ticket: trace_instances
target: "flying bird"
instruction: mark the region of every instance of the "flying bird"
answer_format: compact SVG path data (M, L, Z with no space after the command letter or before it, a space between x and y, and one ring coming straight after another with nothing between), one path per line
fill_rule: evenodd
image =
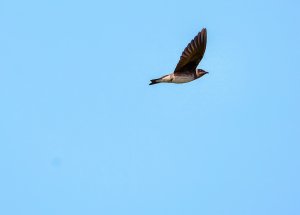
M202 59L205 52L207 40L207 32L206 28L203 28L198 34L188 45L184 50L176 67L173 73L163 76L160 78L156 79L152 79L150 85L161 83L184 83L192 81L199 78L208 73L208 72L205 71L201 69L196 69L201 60Z

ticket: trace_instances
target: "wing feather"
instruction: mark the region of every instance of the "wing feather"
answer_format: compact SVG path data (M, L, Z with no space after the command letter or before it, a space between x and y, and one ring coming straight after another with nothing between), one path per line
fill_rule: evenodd
M205 52L207 40L207 32L206 28L203 28L201 32L199 32L197 36L192 40L184 50L176 67L174 73L183 73L187 71L194 71L202 59Z

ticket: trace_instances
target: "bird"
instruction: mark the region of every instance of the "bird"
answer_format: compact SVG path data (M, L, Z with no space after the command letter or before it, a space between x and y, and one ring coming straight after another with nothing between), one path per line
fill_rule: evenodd
M204 27L194 38L187 46L183 51L179 61L173 73L165 75L160 78L149 80L152 82L148 85L152 85L160 83L174 83L178 84L185 83L195 80L209 73L202 69L197 69L198 64L199 64L203 57L206 49L207 37L207 31Z

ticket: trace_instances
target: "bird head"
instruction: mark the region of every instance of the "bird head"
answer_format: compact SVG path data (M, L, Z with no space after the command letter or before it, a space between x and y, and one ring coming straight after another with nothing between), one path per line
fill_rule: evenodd
M198 79L199 78L206 74L207 74L209 73L201 69L197 69L196 71L196 75Z

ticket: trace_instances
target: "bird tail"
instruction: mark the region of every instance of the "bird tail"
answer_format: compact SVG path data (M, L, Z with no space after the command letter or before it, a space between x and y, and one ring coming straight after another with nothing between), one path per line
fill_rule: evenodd
M148 85L152 85L157 84L161 82L161 80L160 82L161 78L157 79L155 79L149 80L152 82Z

